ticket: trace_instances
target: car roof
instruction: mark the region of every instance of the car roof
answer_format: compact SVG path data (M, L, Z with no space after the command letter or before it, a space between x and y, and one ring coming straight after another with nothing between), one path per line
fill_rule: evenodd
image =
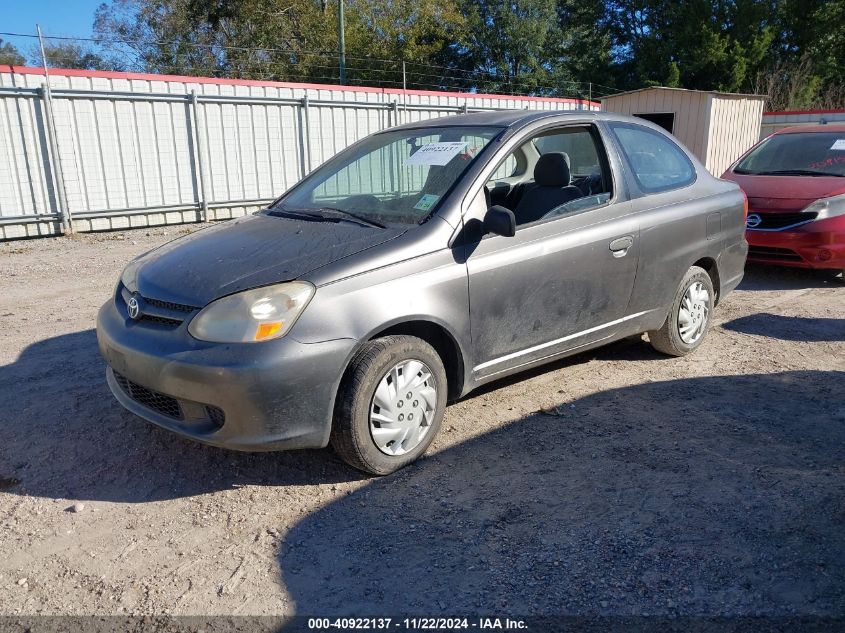
M806 133L845 133L845 123L830 123L828 124L823 124L801 125L793 126L777 130L774 134L778 135L783 134Z
M462 126L519 127L536 120L554 117L569 118L589 118L606 120L631 121L649 126L647 121L619 114L583 109L585 110L507 110L480 112L456 115L447 115L427 120L407 123L390 130L403 129L436 128Z

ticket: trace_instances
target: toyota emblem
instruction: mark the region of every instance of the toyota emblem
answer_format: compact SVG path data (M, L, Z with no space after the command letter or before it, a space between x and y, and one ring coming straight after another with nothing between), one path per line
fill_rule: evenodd
M128 313L129 317L136 321L140 315L140 305L138 300L136 296L132 296L127 303Z
M746 222L746 228L753 229L759 226L762 222L762 217L757 214L752 214L747 217Z

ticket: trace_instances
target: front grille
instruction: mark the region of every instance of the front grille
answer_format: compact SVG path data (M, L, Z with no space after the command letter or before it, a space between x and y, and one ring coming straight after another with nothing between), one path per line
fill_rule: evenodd
M757 226L749 227L752 230L778 230L802 224L816 219L818 212L776 213L767 212L759 213L752 210L748 215L757 215L761 220Z
M148 314L142 314L139 319L139 321L155 323L169 326L174 327L179 326L182 322L182 320L175 319L164 317Z
M218 427L222 427L225 422L225 414L222 409L215 406L210 405L206 405L205 408L208 419Z
M115 380L126 395L143 406L175 420L183 420L183 413L181 407L177 399L167 395L149 389L131 381L119 373L114 372Z
M199 308L193 306L182 304L143 297L145 303L151 306L157 307L162 309L176 312L189 313L199 309Z
M800 255L790 249L770 247L749 246L748 258L755 258L782 261L793 261L798 262L803 261Z
M135 294L139 301L141 310L137 320L142 322L173 327L177 327L183 323L187 315L199 310L199 308L189 305L145 297ZM123 301L124 305L128 307L129 302L134 295L122 283L119 294Z

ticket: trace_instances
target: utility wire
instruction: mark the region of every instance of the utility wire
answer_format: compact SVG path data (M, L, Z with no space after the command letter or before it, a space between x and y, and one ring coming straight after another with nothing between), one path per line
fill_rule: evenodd
M333 63L318 64L308 60L304 73L296 71L297 60L320 58L331 60L337 59L337 51L316 51L274 47L247 47L208 43L143 39L54 36L46 36L46 40L93 43L98 46L119 45L129 49L106 49L107 54L121 56L129 67L148 66L138 48L153 45L206 51L214 57L220 52L234 52L254 54L282 54L288 57L287 65L284 59L243 59L239 57L227 57L225 66L218 66L193 59L188 53L173 52L170 56L174 61L185 60L183 64L154 64L156 70L183 74L187 73L229 77L246 74L251 78L274 79L282 75L289 80L322 80L337 81L338 77L333 71L339 67ZM405 82L401 80L403 60L347 56L348 83L376 83L393 86L409 85L424 88L454 86L470 91L477 90L509 91L517 97L516 91L551 97L557 96L563 90L577 93L577 98L586 99L589 92L598 99L617 90L615 88L594 82L559 79L554 86L538 84L526 77L509 77L484 69L469 69L419 62L405 61ZM46 55L52 65L76 62L75 58ZM0 32L0 36L38 39L36 34L11 32ZM316 75L313 70L328 70L330 74ZM355 74L365 76L356 80ZM356 61L366 65L357 66ZM281 65L278 71L272 68Z

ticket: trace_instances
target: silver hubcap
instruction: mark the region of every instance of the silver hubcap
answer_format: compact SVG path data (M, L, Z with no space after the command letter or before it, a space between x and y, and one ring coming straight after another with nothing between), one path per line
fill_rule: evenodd
M681 301L678 318L678 324L679 334L683 342L687 344L693 344L699 340L703 334L708 320L710 309L710 296L708 291L702 283L697 281L688 287Z
M382 452L388 455L402 455L416 448L427 435L433 422L437 400L436 384L430 369L423 362L412 359L401 362L392 368L380 381L372 399L370 414L370 430L373 441Z

